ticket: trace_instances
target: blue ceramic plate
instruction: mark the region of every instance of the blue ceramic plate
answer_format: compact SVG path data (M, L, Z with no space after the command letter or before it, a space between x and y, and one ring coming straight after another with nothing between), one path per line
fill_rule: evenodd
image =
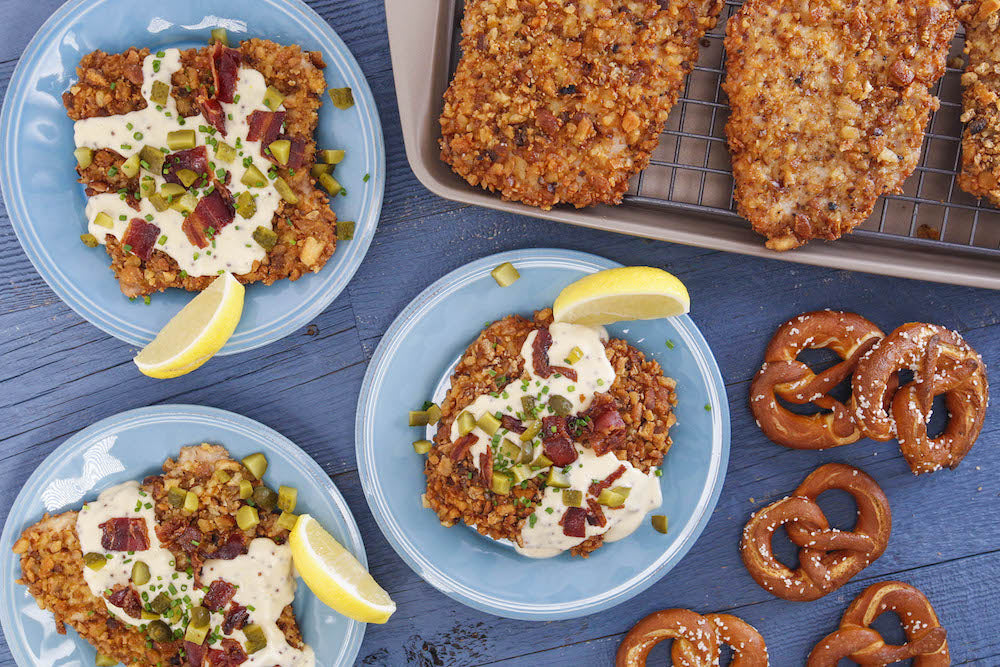
M327 66L325 71L328 87L351 86L357 104L346 112L335 108L327 99L321 108L316 136L319 147L346 148L348 157L337 167L337 176L349 193L332 201L338 219L356 221L355 239L340 243L333 257L319 273L267 286L249 286L242 321L220 354L249 350L278 339L307 324L343 290L367 252L381 211L385 171L382 132L372 94L356 61L331 26L299 0L173 0L163 3L136 3L132 0L69 0L41 28L25 50L12 77L0 117L0 184L11 221L26 254L50 287L81 316L108 333L138 347L149 342L161 328L192 296L176 288L153 296L151 306L124 298L109 268L109 259L103 249L87 249L78 238L86 229L84 191L76 180L72 121L66 116L60 96L76 79L75 69L82 56L97 48L116 53L135 45L157 48L204 46L213 27L226 27L233 41L255 36L322 52Z
M24 528L39 520L43 514L75 509L110 486L159 472L165 458L174 457L182 446L207 442L225 446L236 460L255 452L263 452L270 463L265 477L274 487L278 482L298 488L298 508L313 515L365 565L366 557L361 537L347 504L331 480L307 454L279 433L250 419L222 410L188 405L164 405L128 411L99 422L79 432L53 451L32 474L14 502L0 538L0 624L15 660L21 666L89 667L94 664L95 650L70 629L67 635L57 634L52 614L39 609L25 587L14 584L20 573L19 559L10 550ZM300 581L293 606L305 641L314 648L318 665L353 665L366 627L329 609Z
M425 290L401 313L383 337L367 370L359 401L356 436L359 471L369 505L384 534L402 558L425 580L459 602L497 615L528 620L549 620L582 616L615 606L647 588L679 561L699 536L713 509L721 489L729 453L729 417L722 377L706 342L688 315L667 320L622 323L608 328L612 336L623 338L656 360L678 384L677 425L670 431L674 443L663 465L661 513L668 515L670 530L665 537L646 524L629 537L602 547L585 560L564 555L544 560L526 559L510 548L463 527L443 528L432 510L422 508L420 495L425 491L424 458L413 453L410 442L424 435L406 424L406 410L417 409L428 398L440 399L455 364L485 323L514 312L529 317L534 310L551 305L563 287L584 275L621 265L593 255L564 250L534 249L492 255L453 271ZM509 288L499 288L489 272L503 262L513 262L522 277Z

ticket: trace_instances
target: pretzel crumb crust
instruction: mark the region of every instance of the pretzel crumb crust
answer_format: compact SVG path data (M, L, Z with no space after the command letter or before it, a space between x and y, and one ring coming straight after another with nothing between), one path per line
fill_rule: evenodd
M730 646L734 654L730 663L734 667L767 667L769 663L767 649L763 638L755 628L738 617L727 614L710 614L702 615L687 609L674 608L655 612L643 618L625 635L616 655L615 667L643 667L651 650L662 641L674 640L671 650L673 664L694 667L713 667L719 665L721 643Z
M1000 23L1000 0L971 0L960 5L956 12L966 31L965 49L967 64L961 79L963 90L963 112L959 120L966 124L962 134L961 168L957 181L961 189L977 197L986 197L995 205L1000 205L1000 113L997 106L1000 101Z
M835 667L841 659L848 658L860 664L877 667L913 658L913 667L946 667L951 664L946 632L925 595L915 587L901 581L885 581L870 585L850 605L842 618L839 628L818 643L808 657L807 667ZM901 621L907 641L904 645L890 645L885 643L881 635L870 627L877 617L888 611L896 612Z

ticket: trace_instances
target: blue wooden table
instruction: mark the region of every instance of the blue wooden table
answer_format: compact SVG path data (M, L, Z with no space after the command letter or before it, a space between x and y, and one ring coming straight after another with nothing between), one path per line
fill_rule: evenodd
M1000 665L1000 416L994 404L977 445L957 470L913 478L894 443L863 442L823 453L791 451L768 442L755 427L747 406L748 386L769 336L781 321L800 312L827 307L861 312L887 330L909 320L933 321L960 331L982 354L991 369L1000 368L1000 293L795 265L593 231L459 205L428 193L409 171L401 141L382 5L376 0L321 0L309 3L333 25L355 53L373 89L385 130L388 178L383 216L369 254L350 286L313 324L280 341L250 353L214 359L198 372L170 381L154 381L138 374L131 361L136 351L81 320L50 291L26 259L0 208L0 519L35 466L69 435L95 421L127 409L164 402L198 403L236 411L276 428L311 454L334 480L351 505L365 539L371 571L398 603L398 611L387 626L369 626L358 662L365 665L609 664L624 632L648 612L674 606L737 614L762 630L774 665L801 665L812 646L835 627L846 605L865 585L892 577L908 581L927 593L946 627L955 664ZM732 453L721 499L702 537L677 567L638 597L608 612L572 621L532 623L497 618L458 605L416 576L385 542L367 507L356 472L353 437L356 401L366 364L392 318L427 284L468 261L500 250L551 245L593 252L623 263L662 266L680 276L692 293L692 315L713 348L726 381L732 416ZM865 469L881 483L893 506L893 535L886 553L841 590L813 603L791 603L774 598L749 579L736 547L749 512L789 493L816 465L842 460ZM4 90L25 43L61 0L0 0L0 93ZM850 521L850 505L834 497L824 504L843 526ZM15 664L0 640L0 665ZM889 637L901 634L885 622Z

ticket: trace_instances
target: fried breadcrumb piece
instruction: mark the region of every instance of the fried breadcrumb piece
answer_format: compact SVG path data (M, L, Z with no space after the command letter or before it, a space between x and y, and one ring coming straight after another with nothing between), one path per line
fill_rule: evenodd
M472 185L499 192L504 198L547 209L562 202L582 207L600 203L618 204L631 177L647 165L669 111L677 100L686 74L694 68L702 35L716 24L722 0L517 0L466 0L461 42L462 56L446 96L441 119L441 158Z
M966 123L962 138L961 170L958 176L959 188L973 195L987 198L995 205L1000 205L1000 112L997 107L1000 102L1000 18L1000 0L972 0L961 5L957 13L966 31L965 52L967 56L967 65L961 79L963 90L963 113L960 120Z
M929 88L943 75L949 46L958 24L947 0L748 0L726 26L727 75L724 85L732 111L726 129L731 152L738 209L773 250L790 250L814 238L836 239L867 220L879 195L901 191L902 183L916 167L929 115L939 106Z

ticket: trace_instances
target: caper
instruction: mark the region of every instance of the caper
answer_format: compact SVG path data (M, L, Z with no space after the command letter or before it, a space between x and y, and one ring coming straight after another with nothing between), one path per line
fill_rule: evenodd
M134 584L141 586L147 583L150 579L150 571L148 565L142 561L135 561L132 568L131 579Z
M190 623L196 627L199 628L207 626L210 620L210 612L204 607L199 605L191 608L190 613Z
M85 554L83 558L86 566L95 571L100 570L107 564L107 558L102 554L94 552L89 553Z
M262 509L270 511L277 507L278 495L276 492L264 485L261 485L254 488L252 497L255 504Z
M160 620L153 620L147 626L147 634L154 642L164 642L169 641L172 637L172 633L168 625L164 622Z
M566 416L570 414L572 410L572 402L560 395L552 395L548 401L548 405L556 415L562 416Z

